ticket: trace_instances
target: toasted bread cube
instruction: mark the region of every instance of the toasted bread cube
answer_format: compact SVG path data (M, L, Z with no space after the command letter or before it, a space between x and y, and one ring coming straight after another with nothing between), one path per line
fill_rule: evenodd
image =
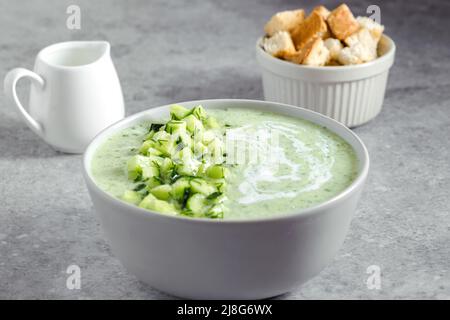
M339 40L343 40L355 32L359 29L359 24L346 4L342 4L331 12L326 21L327 21L333 35Z
M343 65L353 65L362 63L358 56L356 56L350 47L344 47L339 53L338 58L338 62Z
M384 30L384 26L378 23L372 19L367 17L361 17L361 16L356 18L360 26L360 28L364 28L369 30L374 38L378 41L379 41Z
M294 54L289 55L284 58L295 63L313 66L324 66L329 60L329 50L325 47L324 42L321 38L317 37L312 39L307 43L303 47L303 48Z
M297 50L299 50L307 43L313 39L317 37L322 38L327 38L329 35L328 28L326 23L322 16L316 12L312 12L300 25L293 30L291 34L292 38Z
M341 64L336 60L329 60L326 64L325 66L341 66Z
M283 58L288 61L299 64L301 64L303 60L304 56L301 50L300 50L293 53L285 55L284 56Z
M317 38L311 42L313 44L304 47L309 47L306 51L305 56L302 62L302 64L313 66L323 66L329 61L330 57L330 53L326 46L325 47L324 42L321 38Z
M279 12L272 16L270 20L267 23L264 28L266 34L270 36L274 35L277 31L285 31L290 32L301 23L303 22L305 14L303 9L299 9L297 10L285 11Z
M363 63L371 61L377 58L377 56L376 49L373 49L362 44L363 43L358 43L350 48L352 53L360 59Z
M377 44L378 41L374 38L372 34L369 30L365 28L362 28L350 36L343 40L349 47L353 46L358 43L362 43L366 46L368 47L372 47L376 48Z
M343 46L340 40L333 38L329 38L325 40L324 41L324 45L326 46L330 53L330 59L333 60L337 60L340 52L343 48Z
M377 56L377 47L378 39L377 41L369 30L365 28L361 28L359 31L346 38L344 41L351 49L352 53L358 57L362 62L366 62L374 60Z
M289 33L285 31L279 31L269 38L265 38L263 41L263 46L264 50L270 54L275 57L282 57L296 52L293 42Z
M322 18L326 20L328 17L330 13L330 12L325 6L321 5L315 7L312 12L317 12L320 16L321 14Z

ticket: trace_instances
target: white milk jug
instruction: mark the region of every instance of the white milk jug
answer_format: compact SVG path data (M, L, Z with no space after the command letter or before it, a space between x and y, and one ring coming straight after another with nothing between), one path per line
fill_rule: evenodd
M108 126L124 117L124 105L120 83L110 56L110 46L108 42L102 41L75 41L55 44L41 50L37 56L34 68L34 72L26 69L20 68L13 69L6 75L4 83L4 90L7 97L18 109L28 126L45 141L57 150L70 153L82 153L85 148L95 135ZM31 86L28 111L23 107L16 94L16 82L23 77L31 79Z

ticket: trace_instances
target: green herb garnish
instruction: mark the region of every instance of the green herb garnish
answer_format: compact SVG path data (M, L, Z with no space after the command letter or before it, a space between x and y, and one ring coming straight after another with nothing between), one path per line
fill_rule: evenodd
M144 183L140 183L142 184L138 184L133 190L135 191L139 191L145 188L146 186L146 184Z

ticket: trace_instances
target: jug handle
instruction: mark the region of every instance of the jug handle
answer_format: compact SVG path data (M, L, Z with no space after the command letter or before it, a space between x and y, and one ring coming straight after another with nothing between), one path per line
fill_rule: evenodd
M45 82L43 78L37 74L29 70L22 68L15 68L8 72L4 80L4 92L8 100L12 103L19 109L20 113L25 121L32 131L41 137L43 137L44 131L42 124L37 121L33 118L29 114L22 105L17 96L16 89L16 85L18 81L23 77L27 77L31 79L31 82L41 89L44 89Z

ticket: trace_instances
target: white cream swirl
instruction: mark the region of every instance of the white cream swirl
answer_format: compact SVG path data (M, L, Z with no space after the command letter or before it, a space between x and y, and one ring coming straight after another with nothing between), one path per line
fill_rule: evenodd
M306 128L287 123L272 121L265 121L255 125L247 125L227 131L227 138L235 141L238 146L245 146L248 159L243 172L242 182L237 186L242 196L236 200L241 204L249 204L267 200L296 197L303 193L318 189L332 177L331 169L334 163L333 151L334 147L319 129L314 132L308 131L306 134ZM285 190L288 182L294 182L289 185L295 185L289 190ZM242 153L238 150L236 155L242 157ZM312 138L311 141L307 141L306 137Z

